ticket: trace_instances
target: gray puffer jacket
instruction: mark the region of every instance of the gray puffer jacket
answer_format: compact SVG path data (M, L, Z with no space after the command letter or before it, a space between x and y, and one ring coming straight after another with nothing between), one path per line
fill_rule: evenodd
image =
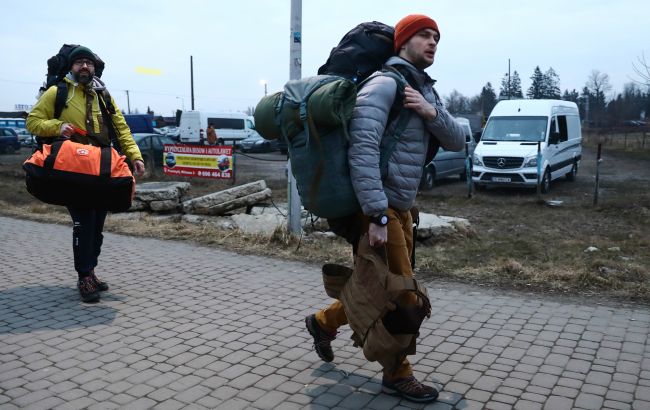
M383 179L379 167L381 147L388 142L397 121L387 124L390 110L397 93L397 82L388 76L374 75L359 91L350 126L350 145L348 151L348 157L353 187L365 215L371 215L385 212L389 207L404 212L412 207L416 196L422 173L429 142L433 139L446 150L459 151L464 148L464 135L460 126L444 107L442 102L433 88L434 81L423 71L417 69L407 61L397 57L391 57L386 64L394 66L401 65L406 66L417 84L415 88L421 90L425 99L437 108L438 116L432 121L427 121L413 112L388 161L387 171Z

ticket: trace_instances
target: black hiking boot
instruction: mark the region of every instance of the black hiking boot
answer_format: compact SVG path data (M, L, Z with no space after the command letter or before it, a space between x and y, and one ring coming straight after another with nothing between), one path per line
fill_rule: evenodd
M316 317L313 313L305 318L306 327L308 331L314 339L314 347L317 354L324 362L331 362L334 357L330 342L335 339L337 332L335 331L331 332L327 332L321 328L316 319Z
M413 376L402 378L400 378L393 381L389 381L384 377L382 381L382 392L392 395L399 396L411 401L424 403L434 401L438 396L438 391L433 387L425 385L420 382Z
M93 280L96 286L99 291L106 291L109 289L109 285L98 277L93 270L90 275L90 276Z
M81 297L83 302L88 303L93 303L99 301L100 297L99 291L91 275L78 279L77 286Z

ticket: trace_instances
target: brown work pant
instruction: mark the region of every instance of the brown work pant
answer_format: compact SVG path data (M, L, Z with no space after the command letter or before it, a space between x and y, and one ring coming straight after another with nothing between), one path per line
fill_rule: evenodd
M388 208L387 214L389 221L387 227L387 242L385 246L389 270L393 273L413 278L413 271L411 265L411 258L413 246L413 221L410 211L401 212ZM332 304L316 313L316 318L321 328L327 331L334 331L348 322L343 306L339 300L335 300ZM396 379L411 376L413 372L409 361L405 358L402 363L394 373L389 374L384 370L385 376L390 379ZM368 232L368 226L369 222L366 216L361 215L363 232ZM407 294L410 303L416 303L416 297L412 294Z

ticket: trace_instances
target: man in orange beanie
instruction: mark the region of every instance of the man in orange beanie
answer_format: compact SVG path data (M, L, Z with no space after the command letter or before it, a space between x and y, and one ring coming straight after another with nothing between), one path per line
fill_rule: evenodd
M414 204L424 165L430 162L441 145L445 150L460 151L465 147L462 128L448 112L433 87L434 81L423 71L433 64L441 33L436 22L425 15L413 14L401 19L395 27L394 48L397 55L390 58L385 65L400 72L407 81L401 104L410 112L407 123L396 142L386 168L380 169L380 147L390 143L397 134L398 118L389 116L394 104L400 104L400 91L394 78L376 72L359 91L349 128L350 140L348 155L351 180L362 211L355 222L362 227L359 235L367 234L370 245L374 247L384 247L390 272L412 278L413 222L411 210ZM329 306L306 318L307 329L314 339L315 351L323 361L330 362L334 357L330 342L335 338L338 328L348 322L342 303L337 300ZM438 393L435 388L423 384L414 377L410 362L404 357L396 371L384 371L381 391L418 402L429 402L437 399ZM406 303L415 303L408 297Z

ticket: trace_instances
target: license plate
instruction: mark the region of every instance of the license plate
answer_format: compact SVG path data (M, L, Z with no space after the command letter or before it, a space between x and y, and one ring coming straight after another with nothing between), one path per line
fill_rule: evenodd
M495 182L511 182L511 178L509 177L492 177L492 181Z

